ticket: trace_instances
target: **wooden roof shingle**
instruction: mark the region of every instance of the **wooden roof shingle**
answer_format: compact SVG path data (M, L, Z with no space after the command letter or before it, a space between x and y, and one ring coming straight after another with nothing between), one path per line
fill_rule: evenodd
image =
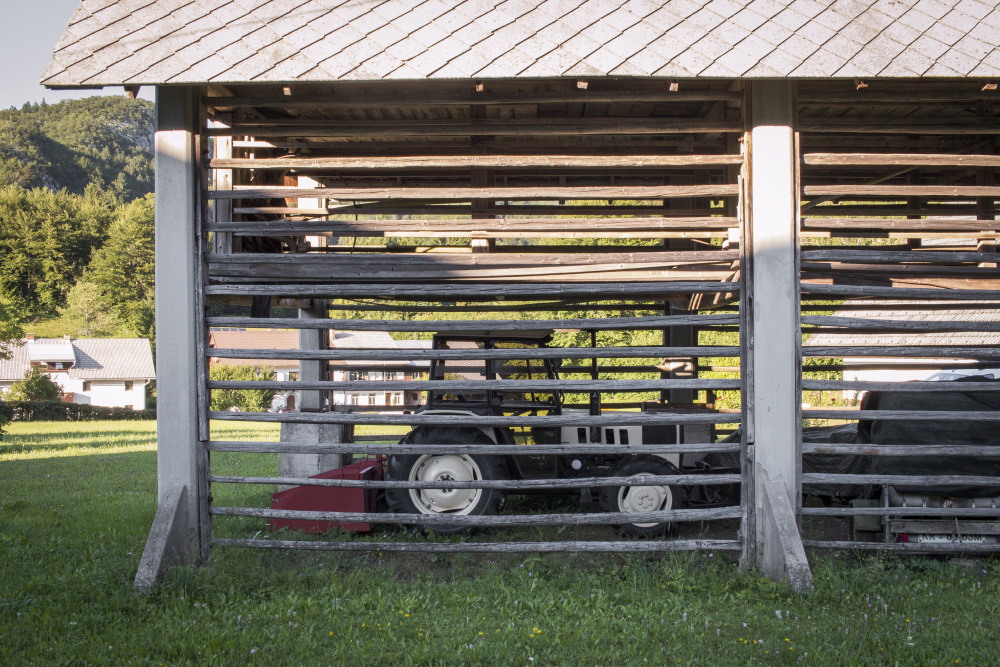
M1000 72L1000 4L966 0L832 0L505 0L82 0L41 79L49 87L158 84L275 83L425 79L599 76L714 77L996 77Z

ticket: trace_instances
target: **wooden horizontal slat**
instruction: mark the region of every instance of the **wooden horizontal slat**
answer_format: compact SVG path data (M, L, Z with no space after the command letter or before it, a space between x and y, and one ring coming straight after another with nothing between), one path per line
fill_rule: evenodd
M992 411L964 411L926 410L917 411L903 410L859 410L813 409L802 409L802 419L890 420L897 421L1000 421L1000 410Z
M369 444L349 443L341 444L245 441L210 441L206 444L208 451L251 453L306 453L318 455L327 454L457 454L474 453L492 455L585 455L589 454L610 455L637 455L683 453L724 453L740 451L740 443L708 443L619 445L591 444L523 445L493 445L419 444ZM392 435L389 439L398 440L400 435Z
M803 442L803 453L829 455L899 456L974 456L995 457L1000 455L1000 447L987 445L983 446L959 444L929 445L923 444L891 445L825 443Z
M803 540L803 546L810 548L819 548L854 551L863 550L880 551L893 553L910 554L992 554L1000 551L1000 544L989 544L965 542L961 543L888 543L882 542Z
M832 196L878 196L919 197L937 196L948 197L1000 197L1000 187L986 186L913 185L881 185L852 184L848 185L808 185L802 188L806 197ZM1000 134L1000 123L996 131Z
M363 391L487 391L510 392L557 392L578 393L632 391L655 391L669 389L693 389L728 390L740 388L740 380L704 379L687 380L665 379L627 380L554 380L533 381L523 380L432 380L334 381L210 381L207 386L211 389L267 389L290 390Z
M801 350L804 357L831 357L835 358L854 357L889 357L934 358L939 357L957 359L986 359L993 360L1000 359L1000 347L938 346L931 345L921 346L901 346L897 345L873 346L820 346L804 345ZM825 370L825 367L816 367L816 370Z
M519 515L506 514L502 515L414 514L304 511L236 507L211 506L208 513L217 516L237 516L275 519L289 519L344 522L350 523L361 522L402 525L496 527L539 526L579 526L612 525L626 523L654 523L704 521L741 518L742 512L739 507L727 507L696 509L683 509L652 512L618 513L574 513Z
M537 416L498 416L423 414L394 415L296 412L274 413L211 411L207 414L212 420L285 423L309 423L403 425L411 426L426 425L477 427L483 426L490 427L532 426L541 427L574 426L605 426L699 424L738 423L742 420L739 414L709 413L705 414L677 413L673 414L661 413L619 412L597 416L583 415ZM978 413L967 413L971 418Z
M378 236L394 234L404 237L425 234L455 237L468 236L483 232L521 237L551 236L573 238L601 238L629 233L635 234L644 233L654 237L661 231L710 229L726 231L739 225L737 217L704 217L667 218L636 217L623 219L607 218L544 218L459 220L451 219L420 220L294 221L285 220L232 222L209 222L204 228L209 231L262 234L301 235L328 232L338 235L356 236L367 235Z
M1000 299L1000 290L913 288L830 284L816 284L802 283L800 289L802 294L808 295L812 298L836 296L849 297L876 297L890 299L947 299L990 300Z
M824 327L835 327L839 329L875 331L980 331L985 332L1000 331L1000 319L993 321L968 321L906 320L842 317L836 316L801 316L801 323L805 325L812 325Z
M705 356L710 357L738 356L740 349L735 346L650 347L641 346L613 346L609 347L598 347L499 349L462 349L458 350L406 349L347 349L315 350L206 348L205 355L214 358L311 360L376 361L480 360L489 359L510 360L525 359L640 358L689 357ZM208 325L212 326L214 318L210 318ZM562 371L573 370L563 366Z
M275 158L214 158L205 162L206 167L216 169L329 169L335 170L414 169L521 168L527 167L542 168L583 168L593 170L612 168L636 168L740 165L744 159L739 155L705 155L681 154L677 155L467 155L433 156L420 155L389 157L314 157L310 156Z
M877 391L900 392L959 392L1000 391L1000 382L926 381L913 381L887 382L852 380L816 380L802 379L802 390L835 391ZM820 372L827 370L827 366L808 367L815 368ZM905 368L910 371L911 366L907 364ZM996 452L1000 456L1000 448Z
M739 484L742 478L738 473L718 474L639 475L629 476L581 477L556 479L480 480L467 481L448 479L429 481L401 480L370 480L330 479L311 477L258 477L209 475L209 481L214 483L328 487L333 488L389 489L500 489L504 490L567 489L646 485L701 486L711 484Z
M406 137L463 136L628 135L657 135L703 133L740 133L745 130L742 122L720 120L661 118L612 118L594 117L585 119L573 118L521 118L508 120L482 119L409 120L397 121L371 120L365 122L321 119L275 119L270 121L257 119L233 123L231 128L209 128L203 132L208 137L249 136L260 138L334 137L377 138Z
M615 220L626 223L634 216L654 216L665 221L680 217L711 217L719 209L703 208L665 208L661 204L647 205L621 205L613 203L626 200L609 200L608 205L596 205L552 202L547 204L505 204L493 205L474 210L469 204L451 203L440 205L424 202L411 204L378 202L331 205L324 208L307 208L288 206L236 207L233 214L254 215L331 216L339 223L354 221L346 216L384 215L402 216L460 216L468 219L473 213L489 217L524 216L595 216L587 219L597 224L605 224L601 221ZM517 219L509 219L512 224Z
M474 542L442 543L420 542L365 542L347 541L339 542L304 540L242 539L213 538L210 545L214 547L241 547L327 551L375 552L484 553L543 553L576 552L598 553L667 552L694 550L737 551L741 549L741 543L737 540L698 539L694 540L604 541L508 542Z
M956 118L916 118L911 120L895 117L890 119L875 117L847 120L838 117L822 118L810 117L799 120L798 130L803 134L808 133L910 134L951 136L962 135L993 135L1000 134L1000 124L984 122L980 117Z
M823 261L847 263L851 262L874 263L897 263L901 262L918 263L928 263L932 262L943 263L981 262L998 259L995 253L981 252L918 250L897 251L877 249L831 249L821 248L809 249L803 248L800 254L803 261Z
M220 316L207 318L207 325L211 327L329 329L347 331L430 332L479 332L488 331L497 336L508 336L527 331L534 332L553 329L596 330L637 330L681 326L701 326L739 323L737 315L669 315L663 316L605 318L517 320L420 320L297 318L256 318Z
M882 516L905 517L1000 517L1000 507L996 508L985 507L967 508L950 507L946 508L912 507L803 507L800 513L804 516Z
M1000 485L1000 477L964 475L903 475L802 473L802 484L838 484L863 486L870 485L940 486L995 486Z
M990 220L961 220L934 218L925 218L917 220L903 219L855 218L813 217L802 218L802 229L859 230L857 231L880 230L907 231L933 231L966 232L974 233L987 230L1000 230L1000 221Z
M537 200L590 199L651 199L690 197L711 197L734 196L738 194L738 186L733 184L711 185L597 186L563 187L464 187L328 188L305 189L289 186L271 186L263 188L250 186L238 187L232 190L207 190L204 195L210 199L219 199L324 198L339 200L374 200L387 201L403 199L415 200L424 199L467 201L473 199L491 199L525 201Z
M281 285L242 285L236 284L208 285L205 289L206 295L264 295L284 297L329 298L359 298L372 299L376 298L441 300L445 301L482 299L492 301L502 301L508 299L576 297L602 299L633 298L646 295L669 299L669 295L700 292L713 293L739 292L739 282L721 282L709 284L694 281L669 283L638 281L627 283L598 283L492 284L486 285L470 284L394 285L375 285L366 283L319 285L289 284ZM977 298L1000 298L1000 290L991 296Z
M802 158L805 165L812 166L904 166L927 167L939 166L946 167L989 167L1000 168L1000 156L996 155L947 154L917 153L805 153Z

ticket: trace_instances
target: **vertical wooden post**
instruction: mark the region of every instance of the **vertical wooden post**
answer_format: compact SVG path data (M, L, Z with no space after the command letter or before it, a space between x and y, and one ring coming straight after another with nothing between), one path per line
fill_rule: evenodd
M800 482L801 466L801 383L800 282L798 266L798 173L795 122L797 112L792 81L756 81L751 84L748 223L751 271L747 284L751 326L744 343L749 345L748 363L752 366L750 399L754 405L747 424L748 444L753 452L755 535L757 564L764 573L775 579L790 577L793 582L808 581L808 564L804 577L801 572L789 573L789 568L801 568L801 541L794 520L801 506Z
M155 138L155 228L156 292L155 315L157 339L157 433L158 503L163 504L169 497L177 497L180 489L186 489L176 520L180 528L172 532L170 550L183 558L192 558L198 553L199 515L199 448L197 395L196 264L197 242L196 229L199 200L196 154L196 98L192 87L156 87L157 132Z

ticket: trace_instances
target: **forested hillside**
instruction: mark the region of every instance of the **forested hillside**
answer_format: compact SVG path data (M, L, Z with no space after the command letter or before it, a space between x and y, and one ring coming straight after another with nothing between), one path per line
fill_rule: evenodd
M51 105L41 104L0 111L0 301L6 321L16 316L26 331L47 335L108 336L153 336L153 106L147 101L110 97L94 97Z
M76 194L83 194L89 184L116 195L127 202L153 191L153 154L154 110L150 102L119 97L91 97L54 104L26 104L20 109L0 110L0 183L32 188L42 187L55 191L63 189Z

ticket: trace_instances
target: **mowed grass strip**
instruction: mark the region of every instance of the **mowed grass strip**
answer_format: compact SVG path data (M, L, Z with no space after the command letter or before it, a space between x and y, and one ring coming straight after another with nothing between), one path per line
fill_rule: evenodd
M802 596L753 574L740 573L735 563L718 554L685 554L662 557L584 556L428 556L417 554L337 554L216 549L209 568L180 568L149 597L133 595L131 583L155 509L155 435L153 422L12 424L0 447L0 665L58 665L581 665L798 663L833 665L857 664L988 665L998 663L1000 569L993 560L956 564L936 559L858 558L851 554L813 555L816 593ZM217 453L212 464L226 474L271 474L272 461ZM274 426L233 427L212 425L216 438L276 440ZM254 497L265 502L271 489L262 486ZM244 528L265 533L263 521Z

